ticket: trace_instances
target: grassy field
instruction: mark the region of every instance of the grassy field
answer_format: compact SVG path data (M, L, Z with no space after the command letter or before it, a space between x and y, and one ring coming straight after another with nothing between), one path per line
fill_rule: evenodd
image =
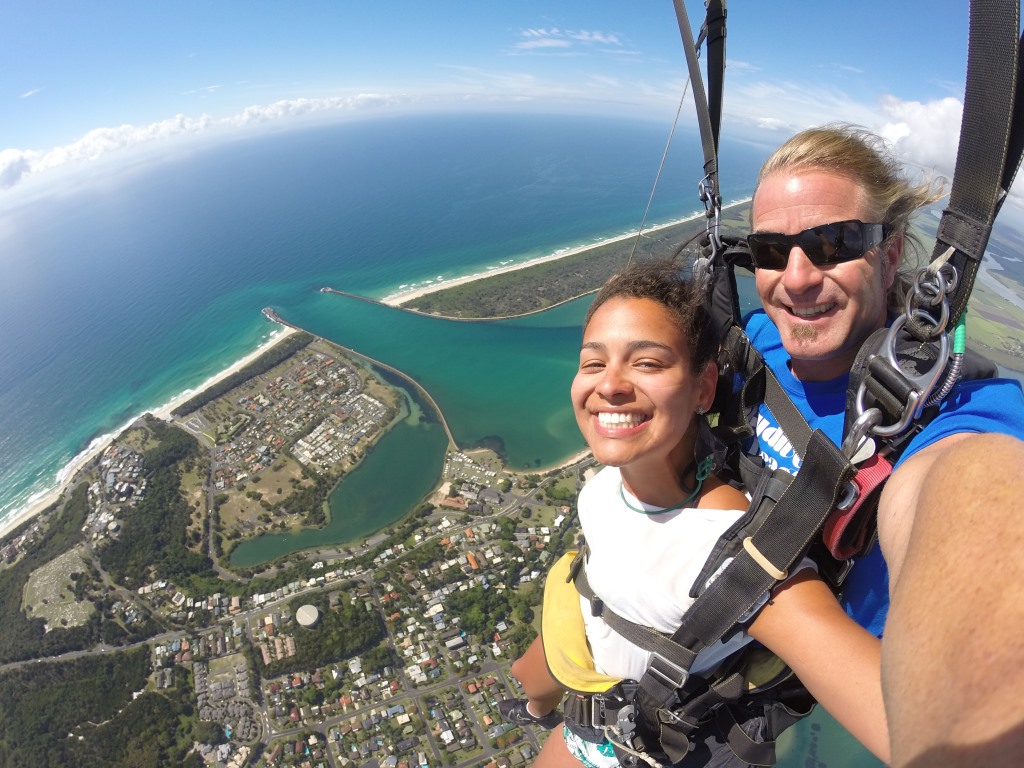
M29 618L43 618L49 627L66 628L84 625L95 609L90 601L79 602L75 599L73 574L86 573L87 566L79 549L75 548L66 552L33 572L29 578L23 593L22 609Z
M276 523L300 525L302 520L300 515L292 515L287 519L280 519L262 505L260 499L264 500L273 508L285 504L296 490L313 484L311 480L303 478L299 462L289 456L283 456L258 475L244 482L244 491L231 490L228 494L228 500L220 507L220 516L223 529L227 533L237 529L248 534L254 530L267 528ZM259 494L259 498L254 498L248 493ZM261 521L260 515L267 516Z

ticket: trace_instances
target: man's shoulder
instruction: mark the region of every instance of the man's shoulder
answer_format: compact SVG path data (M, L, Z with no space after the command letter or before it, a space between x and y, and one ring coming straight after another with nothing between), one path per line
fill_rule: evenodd
M903 455L901 461L948 436L964 433L996 433L1009 435L1024 441L1024 393L1019 382L1009 378L965 380L958 383L944 401L936 414L910 443Z
M781 337L778 329L763 310L756 310L744 317L744 331L751 344L762 356L769 365L773 365L775 356L784 353Z

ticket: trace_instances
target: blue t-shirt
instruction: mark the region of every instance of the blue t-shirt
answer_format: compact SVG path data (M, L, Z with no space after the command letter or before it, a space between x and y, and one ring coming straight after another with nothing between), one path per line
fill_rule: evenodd
M1006 379L988 379L959 382L941 404L938 415L913 438L895 466L923 448L945 437L958 433L1001 433L1024 439L1024 395L1018 382ZM789 356L782 344L778 330L762 310L748 316L745 327L748 336L787 394L794 402L812 429L821 429L836 445L841 444L848 375L824 382L801 382L794 377L789 368ZM870 552L856 562L845 583L842 601L847 613L862 626L877 636L881 636L889 604L888 571L877 542ZM801 461L769 410L762 404L756 428L761 454L772 467L797 473Z

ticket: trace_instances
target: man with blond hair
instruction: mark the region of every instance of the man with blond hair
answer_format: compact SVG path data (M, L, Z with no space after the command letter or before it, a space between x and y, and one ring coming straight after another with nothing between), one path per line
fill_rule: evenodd
M883 639L882 678L891 737L893 766L1018 765L1024 761L1024 708L1020 703L1024 637L1024 520L1016 509L1024 456L1024 398L1018 383L1000 378L958 382L935 416L910 442L885 486L878 508L878 546L855 564L844 587L843 601L853 619ZM747 320L747 333L812 428L820 428L837 444L841 443L848 375L863 341L898 315L908 283L907 255L915 244L909 225L910 215L939 196L929 185L913 185L879 138L853 126L831 125L802 132L783 144L763 165L753 200L750 245L761 309ZM768 462L796 473L801 459L785 439L762 440L760 449ZM757 433L777 436L779 426L766 408L761 408Z

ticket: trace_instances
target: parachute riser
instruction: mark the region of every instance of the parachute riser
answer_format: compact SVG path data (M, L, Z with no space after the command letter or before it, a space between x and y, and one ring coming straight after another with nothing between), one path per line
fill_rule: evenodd
M705 0L706 15L696 44L691 30L684 0L672 0L686 60L704 157L703 176L698 186L699 198L704 205L707 227L701 251L693 265L692 274L696 283L710 299L719 255L723 249L720 233L721 219L721 199L718 176L718 143L721 117L723 77L725 65L726 5L725 0ZM707 41L708 85L710 89L705 90L698 58L701 44Z

